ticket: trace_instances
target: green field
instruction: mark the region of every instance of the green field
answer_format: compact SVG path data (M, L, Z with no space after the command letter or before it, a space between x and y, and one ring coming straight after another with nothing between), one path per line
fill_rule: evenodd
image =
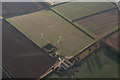
M113 55L115 53L113 53L108 50L104 48L101 48L96 51L90 56L85 60L84 60L81 62L79 63L83 63L82 64L76 67L74 67L70 70L62 74L61 76L54 73L48 76L50 78L118 78L118 64L114 58Z
M68 3L60 5L59 5L51 8L55 11L58 12L58 13L66 18L71 21L76 19L91 15L96 13L110 9L117 7L111 3L105 2L71 2L73 3Z
M77 53L82 49L93 42L93 40L85 34L76 28L72 25L68 23L68 22L64 20L60 17L51 11L49 10L43 10L41 11L32 13L24 15L11 18L7 19L7 21L11 23L11 24L25 35L36 44L41 47L42 47L46 44L50 42L51 43L52 43L59 48L62 53L63 51L63 55L67 56L71 56ZM58 41L60 34L62 38L62 47L60 43L55 43ZM44 38L42 42L41 34L44 34Z

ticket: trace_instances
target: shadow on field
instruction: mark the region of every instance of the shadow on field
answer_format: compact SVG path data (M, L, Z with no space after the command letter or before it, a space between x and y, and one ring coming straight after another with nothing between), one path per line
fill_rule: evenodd
M104 54L109 58L117 63L120 63L119 59L117 58L119 57L117 53L113 50L110 49L106 47L103 47L109 51L108 53L107 50Z
M67 77L71 78L79 74L85 73L84 74L86 73L86 75L95 76L97 72L98 74L100 73L95 70L101 71L99 70L103 70L103 67L104 69L106 65L104 61L107 59L104 60L104 58L108 57L113 60L116 61L116 56L112 56L114 55L107 49L103 47L100 47L100 48L93 52L92 54L85 58L81 61L75 64L72 68L65 72L64 72L61 74L52 73L50 76L54 74L60 77ZM103 73L104 75L104 72Z
M94 59L95 58L91 56L91 58L89 58L89 59L91 63L93 68L95 67Z
M86 60L87 63L86 64L91 74L93 74L92 66L90 64L88 60Z
M96 63L99 69L103 68L102 67L102 63L98 55L96 54L95 53L94 58Z
M85 61L86 63L84 64L86 64L88 69L91 74L93 74L93 71L95 67L95 64L99 69L103 69L102 68L103 65L101 60L98 54L97 55L98 51L96 51L92 53L93 54L89 56Z

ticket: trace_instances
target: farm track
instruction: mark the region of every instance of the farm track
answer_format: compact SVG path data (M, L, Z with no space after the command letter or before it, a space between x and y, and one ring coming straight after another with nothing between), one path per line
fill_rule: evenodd
M80 18L72 20L72 22L75 22L83 19L97 15L102 13L106 13L105 12L117 9L119 8L113 8L111 9L110 9L103 11L90 15Z
M57 14L57 15L61 17L72 25L81 31L94 40L96 39L90 35L86 32L74 24L63 16L58 13L50 8L50 10Z

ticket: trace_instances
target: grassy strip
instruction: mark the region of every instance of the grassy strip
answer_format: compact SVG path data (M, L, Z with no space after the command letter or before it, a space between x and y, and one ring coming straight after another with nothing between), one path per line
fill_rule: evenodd
M112 10L119 9L117 7L115 8L109 9L104 11L98 12L94 14L83 17L72 20L72 22L76 22L82 19L83 19L97 15L107 12Z
M53 8L55 7L51 7L51 9L62 16L68 20L70 21L72 20L68 17L64 15L60 12L55 9Z
M97 36L93 33L88 30L81 25L77 24L79 23L73 23L83 30L89 34L96 39L97 39Z

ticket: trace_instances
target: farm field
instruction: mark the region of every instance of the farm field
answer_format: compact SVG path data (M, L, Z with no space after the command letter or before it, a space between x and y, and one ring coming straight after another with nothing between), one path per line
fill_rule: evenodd
M59 5L57 6L51 7L52 9L58 13L66 18L71 21L73 21L77 19L78 19L91 15L101 12L107 10L112 9L117 7L111 3L105 2L71 2L73 3L68 3Z
M81 25L88 30L94 34L95 34L98 39L99 39L116 30L117 28L118 30L118 10L116 9L109 11L99 14L98 14L94 16L79 20L75 22L74 23L79 26L81 27Z
M2 11L3 15L2 16L6 18L6 17L10 17L24 14L29 13L36 11L40 11L39 10L46 7L47 5L43 2L38 3L34 2L3 2L2 5Z
M120 38L120 31L118 31L116 32L110 36L106 39L105 40L106 43L111 47L120 52L120 48L119 44Z
M60 55L71 56L77 53L84 48L93 42L93 39L92 39L88 36L76 28L72 25L68 23L68 22L64 20L60 17L51 11L49 10L43 10L41 11L32 13L24 15L11 18L8 18L7 21L9 22L16 28L24 34L31 40L36 44L41 47L42 47L48 43L52 43L53 44L58 48L60 49L60 50L63 54ZM62 40L61 44L58 42L57 44L58 39L59 41L59 37L60 35ZM44 34L44 37L42 41L41 34Z
M30 41L19 32L12 26L4 20L3 19L2 26L2 67L5 67L3 68L13 76L11 77L18 78L37 78L44 74L55 62L54 60L44 53L42 52L40 48L39 48ZM3 73L3 77L4 79L4 75Z
M75 66L68 71L67 71L60 75L58 73L58 75L55 73L53 73L47 76L47 77L52 78L118 78L118 64L116 60L114 60L118 58L117 57L115 58L113 57L113 53L106 49L107 48L102 47L96 51L91 55L87 57L87 58L80 62L82 64Z

